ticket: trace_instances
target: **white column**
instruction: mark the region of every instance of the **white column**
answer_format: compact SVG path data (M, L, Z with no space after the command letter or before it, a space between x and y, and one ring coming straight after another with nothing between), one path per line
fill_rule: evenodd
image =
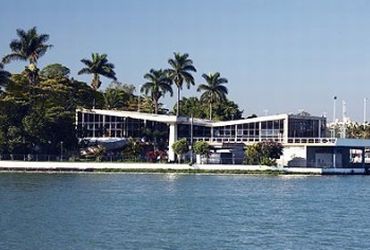
M177 124L173 123L174 124L170 124L169 131L169 142L168 159L170 161L175 161L175 154L172 148L172 144L177 141Z
M283 132L284 143L287 143L288 141L288 129L289 131L288 124L288 119L289 117L287 116L284 118L283 127L284 125Z
M262 127L261 122L258 123L259 125L258 124L259 128L259 142L263 141L262 140Z

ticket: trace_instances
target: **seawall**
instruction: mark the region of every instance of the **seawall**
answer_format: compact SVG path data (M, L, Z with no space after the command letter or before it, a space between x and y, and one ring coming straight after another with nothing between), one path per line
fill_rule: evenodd
M0 161L0 171L5 172L149 172L147 173L154 172L165 173L169 172L182 173L192 173L247 174L271 174L275 175L282 174L293 174L316 175L361 175L365 174L365 169L359 168L291 168L274 167L255 165L235 165L213 164L195 164L191 166L187 164L150 163L133 163L111 162L42 162L20 161Z

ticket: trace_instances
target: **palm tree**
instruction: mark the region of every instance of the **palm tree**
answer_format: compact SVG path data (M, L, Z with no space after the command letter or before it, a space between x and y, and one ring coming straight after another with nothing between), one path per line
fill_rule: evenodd
M4 70L3 69L3 64L0 63L0 91L1 93L1 88L4 87L5 87L9 80L9 78L11 75L10 73Z
M3 63L8 63L14 60L29 61L29 64L37 64L38 59L45 54L48 49L52 47L52 45L45 44L49 38L49 34L37 34L37 29L38 28L34 27L27 31L20 29L16 30L19 39L15 39L10 43L10 47L13 52L5 56L2 60Z
M117 80L116 76L115 78L114 66L112 63L108 63L107 54L92 53L92 60L86 59L82 59L81 62L85 64L87 67L81 69L78 73L79 75L84 74L92 74L93 76L92 82L91 85L94 90L96 90L101 86L100 75L102 75L108 78L115 80Z
M158 112L158 100L168 92L172 95L173 95L170 78L168 77L166 71L162 70L163 69L157 70L152 69L151 68L150 73L145 74L144 77L149 82L144 83L140 90L141 92L146 94L146 95L150 92L151 97L153 102L155 114L159 113Z
M189 60L189 55L187 54L174 53L174 58L169 59L168 62L172 68L171 68L167 70L170 78L175 84L177 88L177 106L176 115L179 116L180 106L179 108L180 98L180 92L185 81L187 84L187 88L190 88L190 86L195 84L194 79L191 73L192 72L196 72L196 68L193 66L193 62L190 58Z
M106 89L106 91L104 93L104 99L105 107L109 109L115 109L122 108L124 105L126 96L124 92L118 89L110 88L111 89Z
M25 72L29 79L30 83L35 84L38 78L38 72L37 63L38 59L46 53L48 49L52 47L52 45L44 44L50 39L48 34L37 34L37 28L33 27L27 31L20 29L16 30L19 39L15 39L10 43L11 53L3 57L2 62L5 63L9 63L12 61L17 60L28 61L29 65L26 67Z
M204 91L204 92L201 96L201 100L207 102L208 102L210 111L209 112L209 119L212 120L212 105L217 102L225 101L226 99L226 95L228 94L228 90L223 84L227 83L229 81L225 78L221 78L219 72L214 73L204 74L201 76L206 80L206 84L202 84L198 87L197 91Z

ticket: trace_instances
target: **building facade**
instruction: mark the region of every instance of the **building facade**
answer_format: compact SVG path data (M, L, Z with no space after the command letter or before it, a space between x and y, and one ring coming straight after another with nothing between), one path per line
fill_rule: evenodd
M205 141L215 147L222 148L223 145L235 143L247 145L264 141L274 141L284 144L284 154L279 161L279 164L287 166L332 167L344 167L365 164L365 155L370 145L370 140L363 140L328 138L325 117L307 115L306 112L300 115L284 114L228 121L215 122L208 120L169 115L158 115L138 112L91 109L77 109L76 114L76 124L77 134L80 139L97 140L104 138L126 139L131 138L142 139L149 131L158 131L168 147L168 156L170 161L176 160L171 145L178 139L185 138L189 141ZM352 155L356 155L356 160L352 159Z

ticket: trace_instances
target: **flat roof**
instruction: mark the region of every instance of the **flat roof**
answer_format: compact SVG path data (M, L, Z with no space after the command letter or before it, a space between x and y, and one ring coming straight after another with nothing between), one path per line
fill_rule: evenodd
M146 113L142 112L128 111L113 110L91 109L77 109L77 111L86 113L106 115L121 117L127 117L135 119L140 119L158 122L168 123L189 124L191 123L191 118L186 116L182 116L176 117L175 115L157 114ZM324 117L310 116L301 116L286 114L279 114L275 115L263 116L259 117L242 119L225 121L213 121L205 119L193 118L193 125L200 125L212 127L235 125L249 123L286 119L289 117L305 119L325 119Z

